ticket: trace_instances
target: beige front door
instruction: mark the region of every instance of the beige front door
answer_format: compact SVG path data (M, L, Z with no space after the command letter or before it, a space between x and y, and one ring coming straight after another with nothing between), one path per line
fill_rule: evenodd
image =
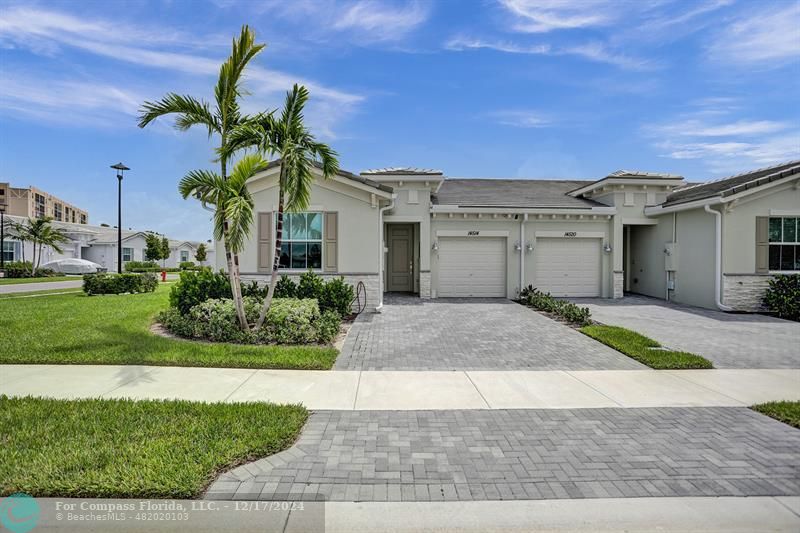
M389 224L388 229L387 291L394 292L413 292L413 224Z

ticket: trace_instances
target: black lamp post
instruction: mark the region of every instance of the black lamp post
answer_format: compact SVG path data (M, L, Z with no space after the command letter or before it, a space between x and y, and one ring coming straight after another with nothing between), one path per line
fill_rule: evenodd
M117 245L118 273L122 274L122 247L121 200L121 189L123 176L123 172L130 169L120 162L110 167L117 170L118 188L118 238Z
M4 270L5 263L4 256L5 258L4 241L5 236L4 229L5 231L4 214L6 209L6 205L4 202L0 202L0 270Z

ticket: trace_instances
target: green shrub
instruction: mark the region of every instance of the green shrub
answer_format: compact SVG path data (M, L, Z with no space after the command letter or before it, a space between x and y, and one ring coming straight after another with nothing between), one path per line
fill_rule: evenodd
M98 274L87 274L83 276L83 290L87 295L137 293L153 292L157 288L158 282L154 274L146 274L126 273L120 274L100 273Z
M319 306L315 299L275 299L271 304L264 325L261 330L256 333L261 341L266 343L289 344L308 344L317 342L318 337L317 324L320 318Z
M321 344L328 344L332 342L338 334L341 324L341 318L340 314L333 310L330 309L323 312L317 323L318 337L318 342Z
M263 288L259 286L257 281L255 280L246 285L243 283L241 284L242 292L243 297L251 297L258 298L262 300L266 297L268 290L268 286L263 287Z
M23 261L16 261L14 262L6 262L5 267L6 277L11 278L28 278L32 277L32 263L29 261L21 262ZM51 277L57 275L57 274L54 270L40 268L36 270L35 277Z
M580 307L571 302L554 298L549 293L545 293L531 286L529 286L520 292L520 298L523 303L538 310L554 314L562 318L571 323L581 326L592 324L590 310L586 307Z
M193 270L196 266L194 262L190 261L186 261L184 262L180 262L178 267L182 270Z
M127 272L148 271L154 271L161 268L154 262L152 261L129 261L124 263L124 267Z
M769 281L769 285L763 300L763 304L780 318L796 321L800 321L800 274L793 274L789 275L777 275Z
M282 275L276 284L274 296L276 298L295 298L299 296L297 294L298 290L297 285L288 275Z
M188 314L191 308L210 299L232 298L232 293L228 276L222 272L214 272L208 268L196 272L190 271L181 272L179 281L173 286L170 292L170 305L176 308L184 315Z
M300 276L297 292L297 298L302 299L318 299L322 292L325 283L323 279L313 271L309 270Z
M337 312L341 318L352 314L351 305L355 295L353 286L346 283L343 277L329 279L324 285L319 295L317 296L319 303L320 310L324 312L330 310Z

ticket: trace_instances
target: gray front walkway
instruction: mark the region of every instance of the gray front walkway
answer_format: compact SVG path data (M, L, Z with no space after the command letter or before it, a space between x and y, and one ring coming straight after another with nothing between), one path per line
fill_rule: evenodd
M662 300L641 296L628 296L618 300L576 299L577 304L589 306L594 319L605 324L622 326L646 335L671 348L692 352L711 360L716 368L800 368L800 323L783 320L763 315L730 313L667 303Z
M297 444L284 452L237 468L221 476L206 493L208 499L375 501L430 501L692 496L800 496L800 431L745 408L711 408L681 408L552 410L366 411L320 411L312 414Z
M646 367L560 323L556 322L514 302L504 299L447 299L425 300L412 296L387 295L382 314L361 314L350 331L335 366L337 370L607 370L642 369Z

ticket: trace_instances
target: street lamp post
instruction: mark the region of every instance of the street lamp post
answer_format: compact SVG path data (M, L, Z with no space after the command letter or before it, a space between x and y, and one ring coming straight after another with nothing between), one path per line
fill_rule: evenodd
M117 170L118 188L118 234L117 245L118 273L122 274L122 229L121 206L121 191L123 175L123 172L130 169L120 162L110 167Z
M4 214L6 209L6 205L4 201L0 203L0 270L4 270L5 264L5 249L4 244L5 234L4 230L5 230Z

